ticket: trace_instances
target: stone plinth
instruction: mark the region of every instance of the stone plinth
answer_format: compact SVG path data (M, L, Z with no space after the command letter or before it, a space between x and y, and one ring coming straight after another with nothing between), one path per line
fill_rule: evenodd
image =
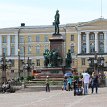
M64 57L64 42L65 40L61 34L57 35L58 34L54 35L56 34L52 35L53 36L49 39L50 43L50 51L53 50L57 50L59 54L63 59Z

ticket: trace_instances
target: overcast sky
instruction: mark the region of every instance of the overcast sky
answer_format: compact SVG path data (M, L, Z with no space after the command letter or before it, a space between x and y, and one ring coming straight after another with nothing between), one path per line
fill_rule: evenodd
M54 16L56 12L57 8L59 10L60 16L60 22L61 24L74 23L88 21L90 21L101 17L101 0L0 0L0 28L9 27L13 27L20 26L20 23L25 23L27 27L28 26L45 25L52 25L52 23L54 20ZM102 0L102 14L103 18L107 19L107 0Z

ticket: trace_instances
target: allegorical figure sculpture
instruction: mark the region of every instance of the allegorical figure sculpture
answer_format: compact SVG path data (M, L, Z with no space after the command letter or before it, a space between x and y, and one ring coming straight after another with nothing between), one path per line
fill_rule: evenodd
M55 27L55 33L53 34L59 34L59 26L60 22L59 19L60 17L59 10L57 10L54 18L56 19L54 20L53 24Z
M50 52L47 48L43 54L44 58L44 66L47 67L57 67L61 65L62 63L62 59L58 53L58 52L54 50L51 51Z
M71 67L72 59L70 50L68 50L66 61L66 67Z

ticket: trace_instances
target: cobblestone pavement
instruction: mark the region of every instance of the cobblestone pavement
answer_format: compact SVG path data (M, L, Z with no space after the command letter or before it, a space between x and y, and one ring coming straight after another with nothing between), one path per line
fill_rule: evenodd
M73 96L73 91L69 91L55 90L46 93L45 91L33 92L22 92L10 93L0 94L0 107L107 107L107 88L99 88L99 93L97 94L91 94L91 92L89 92L89 95L77 96Z

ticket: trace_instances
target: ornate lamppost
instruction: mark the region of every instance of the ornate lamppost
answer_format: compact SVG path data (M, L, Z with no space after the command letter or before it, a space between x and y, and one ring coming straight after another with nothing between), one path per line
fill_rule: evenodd
M105 81L104 83L105 79L104 76L105 78L104 73L104 57L99 57L98 60L98 65L100 77L101 83L104 87Z
M27 70L27 76L30 76L30 73L34 66L34 62L33 64L29 58L28 56L27 63L23 62L23 69Z
M7 69L11 69L12 62L10 61L12 60L7 60L5 57L5 53L3 53L3 55L0 61L0 68L2 71L2 82L6 82L7 81L6 70Z
M92 68L91 71L91 75L94 70L94 73L98 75L99 73L100 79L101 82L99 83L104 85L104 57L98 57L97 59L97 53L95 51L95 55L94 58L89 58L88 60L90 69L91 68ZM93 69L93 70L92 71L92 69Z

